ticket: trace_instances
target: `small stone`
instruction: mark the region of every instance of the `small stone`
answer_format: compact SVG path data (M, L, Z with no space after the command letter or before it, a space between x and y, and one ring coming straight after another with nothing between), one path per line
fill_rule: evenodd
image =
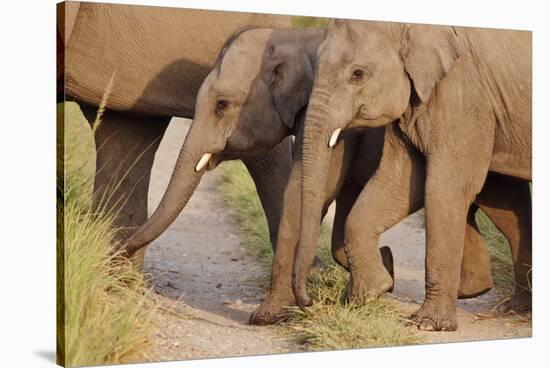
M242 303L243 302L239 299L237 299L234 304L237 305L241 305Z
M217 289L218 287L218 289L222 287L222 283L218 283L216 286Z

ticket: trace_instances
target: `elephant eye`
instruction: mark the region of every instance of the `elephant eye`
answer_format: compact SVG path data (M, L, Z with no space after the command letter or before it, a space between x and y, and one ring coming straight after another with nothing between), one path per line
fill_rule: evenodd
M365 75L365 71L363 69L358 68L354 70L353 69L352 75L350 80L355 83L360 82L364 79Z
M219 99L216 103L215 113L219 116L223 116L224 111L226 110L229 105L229 101L225 99Z

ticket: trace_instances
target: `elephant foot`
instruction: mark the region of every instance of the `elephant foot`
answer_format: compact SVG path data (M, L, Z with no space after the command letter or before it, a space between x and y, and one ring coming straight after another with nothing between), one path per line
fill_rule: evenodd
M347 298L349 303L361 305L371 302L375 300L387 291L393 290L393 278L386 268L381 267L380 271L369 272L370 277L366 277L360 274L362 273L352 271L348 287L348 294Z
M481 286L473 288L465 287L460 287L458 293L458 299L468 299L477 297L486 293L492 289L493 287L492 282L491 285L487 284L486 286Z
M525 290L516 293L512 296L505 302L499 305L496 309L497 313L505 314L514 313L527 313L531 312L532 308L532 294L530 290Z
M462 265L460 282L457 297L461 299L473 298L486 293L494 287L491 271L490 259L484 243L480 245L484 247L482 255L474 254L470 248L468 254L465 253ZM472 244L467 245L472 248ZM480 259L473 259L476 257Z
M452 302L443 303L439 303L432 301L425 301L421 308L420 308L409 317L417 325L419 330L430 331L454 331L458 328L456 312L456 303Z
M249 324L262 326L276 323L287 318L289 314L287 307L294 306L296 305L295 299L293 295L281 296L276 296L269 294L264 301L251 315L249 320Z

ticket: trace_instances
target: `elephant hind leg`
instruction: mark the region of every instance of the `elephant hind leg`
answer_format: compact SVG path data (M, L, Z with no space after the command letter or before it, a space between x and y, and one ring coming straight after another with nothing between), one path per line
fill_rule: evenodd
M156 150L171 118L167 117L139 118L122 113L108 110L103 113L101 121L97 126L93 127L96 150L96 173L94 183L94 210L106 211L115 214L115 225L118 229L117 238L123 239L129 236L147 220L147 205L150 176ZM82 104L81 108L91 127L94 122L97 111L96 107Z
M529 183L515 178L491 173L488 177L484 188L476 201L501 233L506 237L510 246L516 282L516 293L511 297L510 301L503 306L503 311L523 311L531 309L531 280L532 258L532 224L531 197Z
M475 214L479 208L475 205L471 205L467 216L463 256L461 268L460 283L458 293L458 298L463 299L476 297L485 293L494 287L491 272L490 254L487 247L484 239L480 232L475 219Z

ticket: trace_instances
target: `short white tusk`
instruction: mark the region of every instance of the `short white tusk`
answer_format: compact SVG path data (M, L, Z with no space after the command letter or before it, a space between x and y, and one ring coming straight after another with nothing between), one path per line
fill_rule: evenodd
M204 153L198 162L195 168L195 171L198 172L204 168L207 164L212 156L212 154L210 153Z
M341 128L338 128L334 130L331 136L328 144L329 148L333 148L336 144L338 137L341 131Z

